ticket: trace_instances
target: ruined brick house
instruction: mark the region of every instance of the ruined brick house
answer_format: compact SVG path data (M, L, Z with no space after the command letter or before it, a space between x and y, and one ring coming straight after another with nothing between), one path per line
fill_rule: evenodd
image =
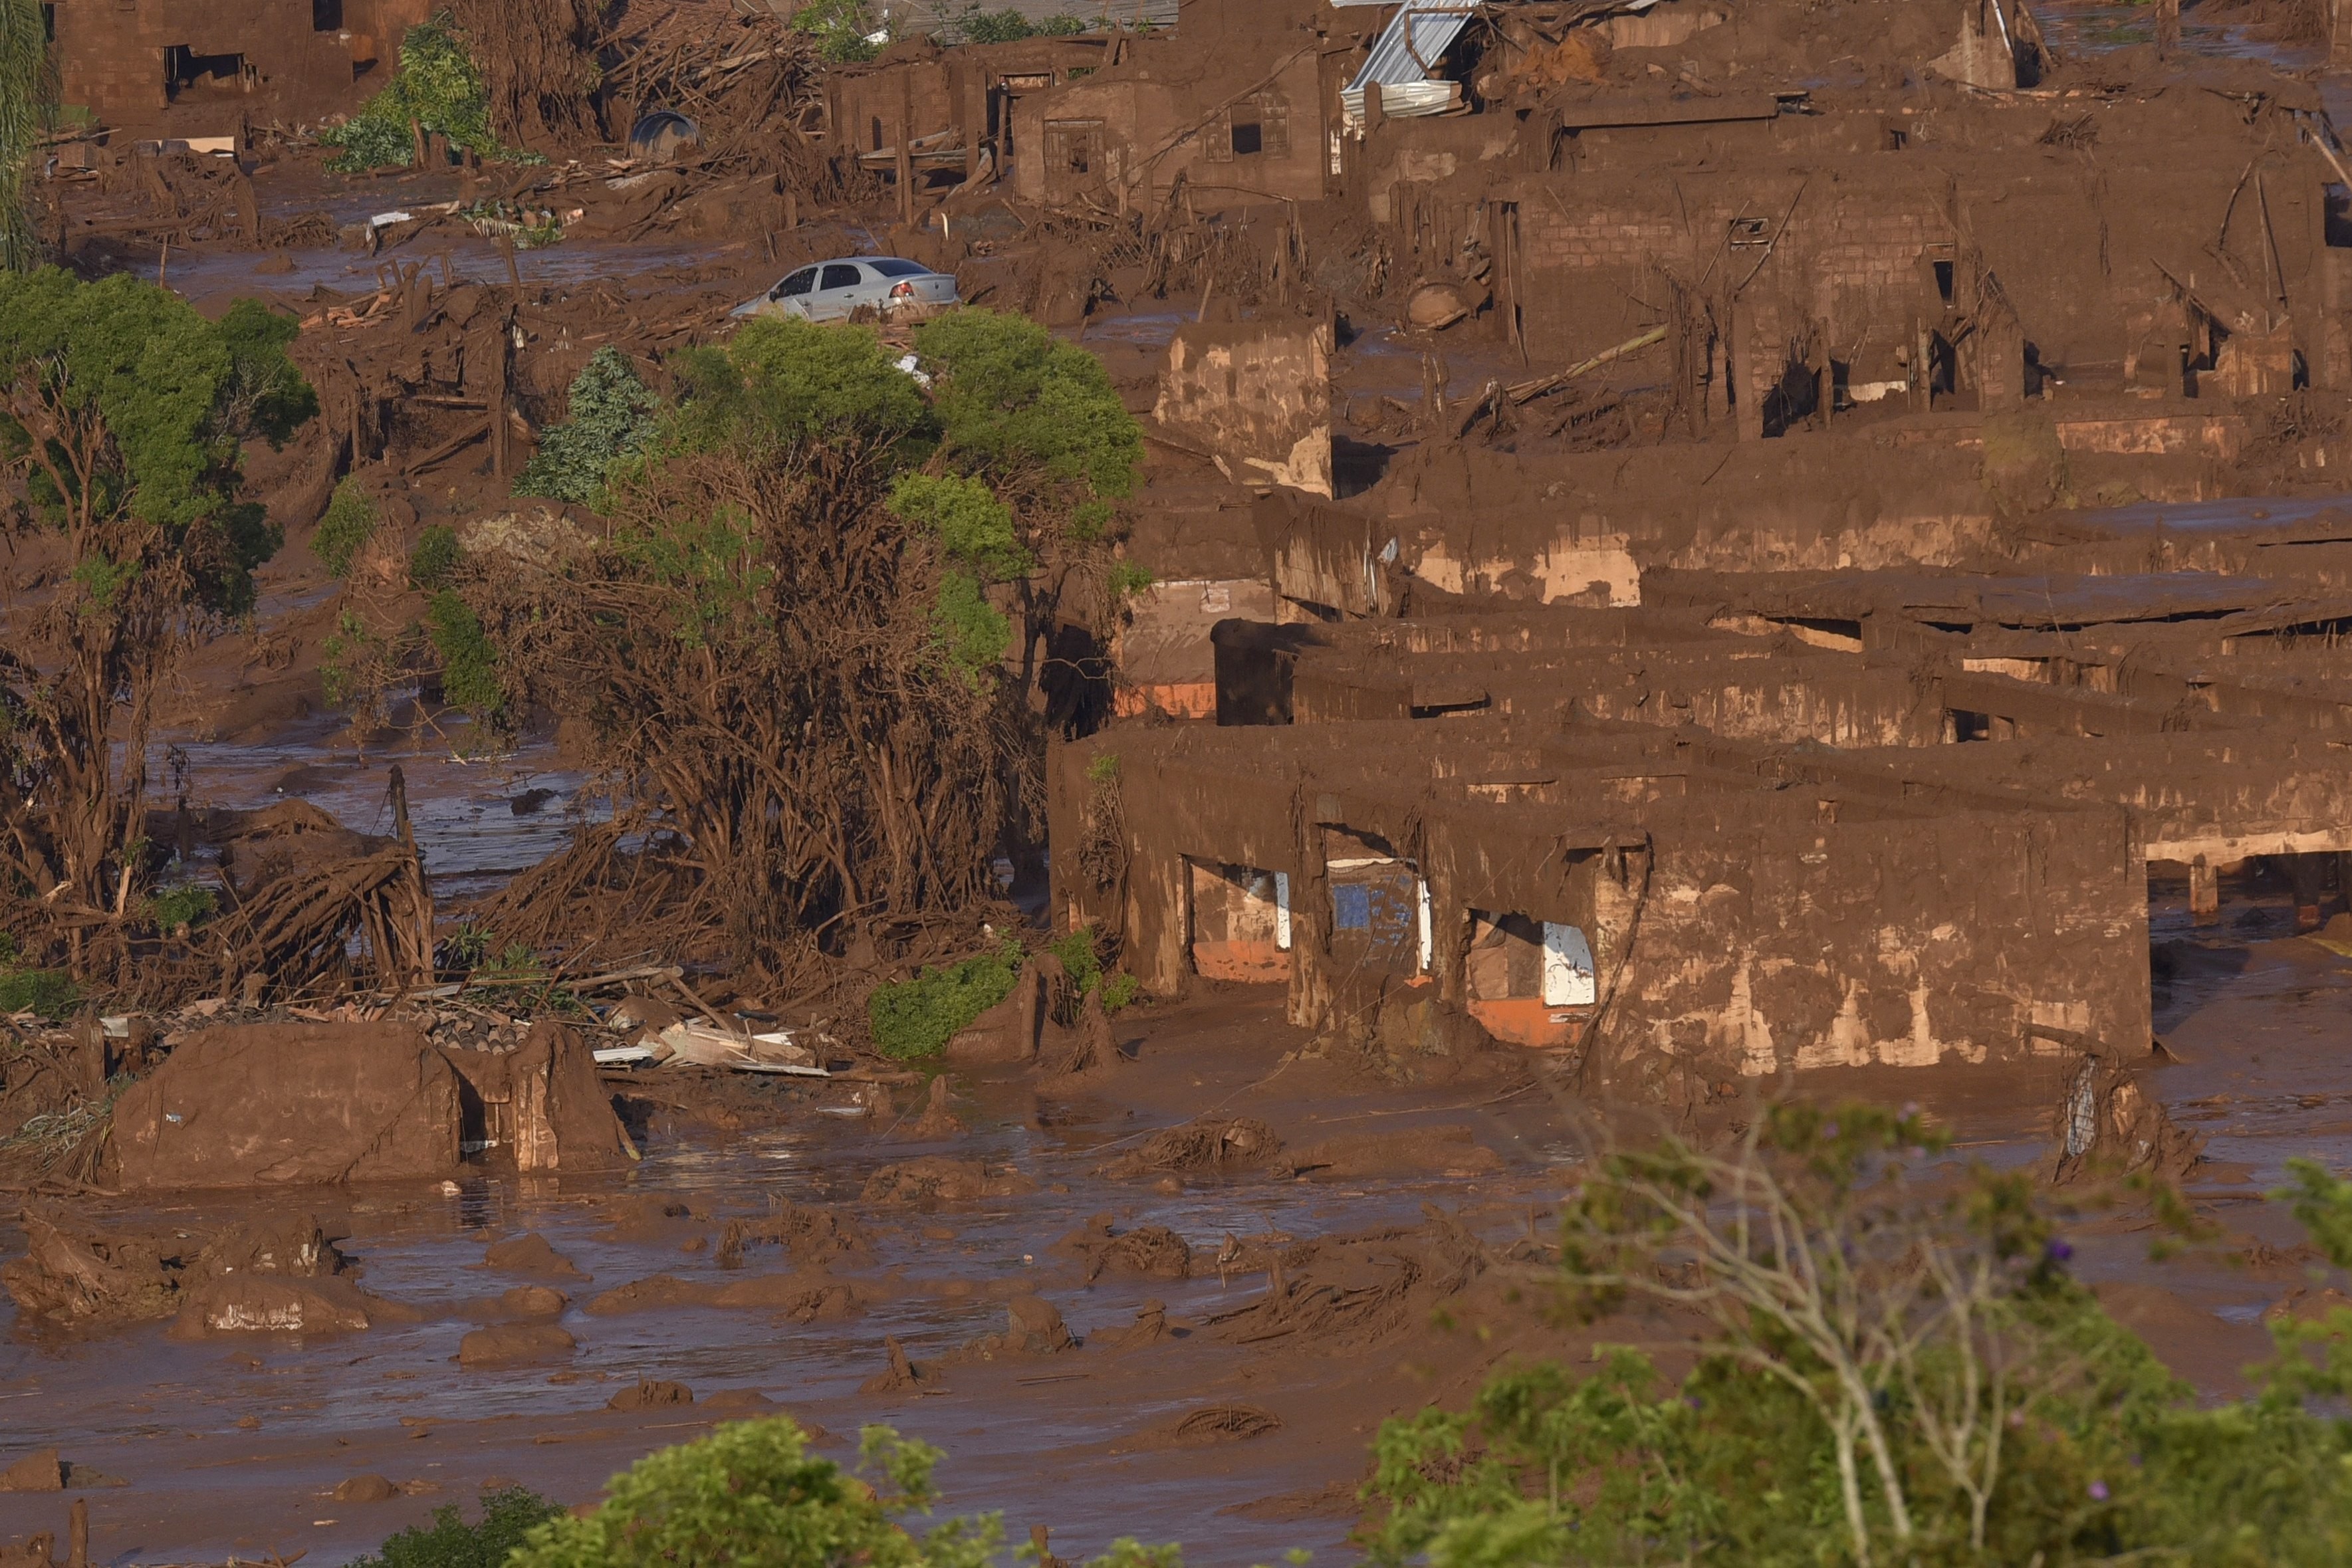
M1117 48L1118 39L1098 36L1041 37L997 44L966 44L945 49L926 36L895 42L871 63L829 69L824 79L827 137L834 157L850 159L886 179L895 179L901 123L908 127L911 177L919 189L952 186L967 179L995 177L1017 157L1016 108L1022 101L1096 73Z
M2159 395L2273 393L2352 377L2343 329L2345 223L2330 216L2326 191L2334 177L2315 89L2294 78L2239 67L2059 99L1963 90L1937 70L1947 60L1888 66L1888 84L1839 89L1766 81L1753 87L1702 78L1684 54L1728 31L1716 13L1675 3L1612 25L1685 19L1684 37L1663 47L1629 29L1608 79L1545 79L1543 48L1494 48L1474 113L1452 118L1370 118L1344 137L1345 189L1383 229L1400 281L1456 284L1478 309L1474 330L1502 340L1532 363L1571 362L1665 324L1696 428L1722 420L1749 438L1894 395L1916 407L2009 408L2053 384ZM2159 146L2162 160L2105 155L2105 148ZM1888 14L1912 21L1943 13L1916 6Z
M1460 1009L1498 1038L1538 1047L1605 1047L1612 1071L1704 1081L1838 1066L2005 1062L2145 1050L2150 1026L2152 890L2186 888L2194 918L2216 917L2225 880L2259 857L2291 886L2302 926L2352 894L2352 792L2335 760L2352 728L2352 665L2329 642L2352 618L2352 528L2332 514L2243 527L2224 537L2129 528L2053 554L2048 574L2000 579L1922 571L1652 575L1639 609L1551 607L1289 626L1232 620L1216 628L1219 725L1118 727L1055 751L1051 774L1055 841L1089 852L1055 856L1056 917L1111 923L1143 983L1164 994L1204 979L1260 986L1302 1027L1378 1035L1395 1052L1422 1049L1429 999Z
M389 75L404 31L431 15L431 0L49 0L47 5L63 104L88 109L107 125L202 136L234 134L241 123L303 122L352 109L376 87L375 74Z
M1289 0L1182 0L1174 32L1130 38L1097 73L1018 102L1014 119L1013 187L1021 199L1058 204L1084 201L1121 211L1162 202L1181 181L1202 202L1240 204L1318 201L1332 190L1339 91L1352 71L1368 29L1364 11Z

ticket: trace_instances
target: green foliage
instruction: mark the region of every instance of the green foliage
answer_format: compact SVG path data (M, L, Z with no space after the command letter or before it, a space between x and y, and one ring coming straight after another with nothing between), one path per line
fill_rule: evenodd
M50 1022L59 1021L68 1015L79 999L79 991L70 977L62 971L9 966L0 967L0 1015L30 1013Z
M212 889L191 884L183 884L156 891L152 900L152 916L158 928L166 933L201 925L216 912L216 898Z
M975 692L982 689L989 674L1003 659L1013 634L1010 619L990 602L981 581L970 573L952 569L942 573L934 616L934 628L940 657L949 667L959 674Z
M864 0L814 0L795 12L792 22L795 29L816 38L820 57L832 63L854 63L872 59L882 47L867 40L878 30Z
M1075 16L1061 14L1032 23L1017 10L1010 8L992 13L974 3L952 21L949 29L949 41L974 44L990 44L1017 41L1036 37L1072 37L1087 32L1087 24Z
M443 941L439 967L447 972L469 972L489 963L497 939L496 934L467 918L460 921L453 934Z
M702 1439L651 1454L609 1483L603 1504L586 1518L556 1517L537 1527L510 1561L511 1568L808 1568L823 1564L857 1564L861 1568L976 1568L991 1560L1003 1534L996 1518L947 1522L918 1539L899 1521L930 1506L936 1451L877 1427L866 1430L861 1469L876 1478L870 1484L807 1452L803 1433L789 1418L774 1417L727 1424Z
M513 1552L522 1546L536 1527L562 1514L561 1507L520 1487L481 1493L481 1519L474 1524L465 1523L456 1504L436 1509L431 1525L408 1527L388 1538L376 1554L357 1558L352 1568L502 1568Z
M878 986L868 998L868 1019L879 1051L898 1060L918 1060L938 1054L953 1036L1009 995L1030 952L1018 938L1009 938L998 947L940 969L923 969L913 979ZM1132 975L1107 971L1101 960L1099 934L1090 925L1049 941L1037 950L1056 957L1080 994L1100 989L1106 1012L1114 1013L1135 1001L1139 986Z
M341 151L328 167L347 172L411 164L415 157L413 125L445 135L454 149L467 149L488 160L501 152L492 134L487 86L449 13L443 11L430 20L409 28L400 47L398 68L392 80L344 125L321 131L320 141Z
M2352 1268L2352 1185L2333 1176L2321 1162L2308 1157L2295 1157L2285 1162L2292 1185L2270 1192L2271 1199L2288 1203L2296 1220L2305 1227L2314 1243L2339 1268Z
M984 580L997 581L1023 576L1034 568L1034 559L1017 540L1012 511L983 481L952 475L909 473L897 480L887 504L898 516L935 530L950 557L982 574Z
M1694 1370L1669 1387L1643 1356L1615 1350L1590 1375L1542 1362L1497 1375L1467 1412L1424 1411L1382 1427L1366 1499L1382 1506L1373 1560L1444 1568L1534 1568L1554 1564L1897 1563L1924 1565L2146 1561L2227 1567L2340 1563L2352 1546L2352 1425L2331 1415L2352 1392L2352 1312L2274 1325L2277 1358L2254 1372L2255 1397L2204 1407L2063 1271L2066 1252L2030 1178L1977 1171L1949 1202L1905 1179L1942 1141L1910 1118L1864 1106L1769 1110L1756 1137L1783 1193L1764 1260L1792 1277L1829 1271L1817 1308L1888 1336L1888 1355L1857 1360L1906 1521L1868 1491L1864 1541L1848 1531L1832 1420L1848 1418L1811 1386L1828 1364L1751 1313L1716 1314ZM1704 1308L1706 1281L1738 1271L1733 1209L1753 1209L1748 1168L1667 1138L1649 1150L1609 1150L1572 1202L1564 1236L1570 1283L1589 1301L1603 1257L1645 1268L1653 1290ZM2347 1246L2352 1186L2301 1161L2282 1193L2331 1257ZM1690 1193L1717 1219L1708 1230L1667 1217L1675 1192ZM1975 1281L1967 1291L1920 1285L1932 1280ZM1834 1270L1865 1270L1841 1285Z
M37 0L0 0L0 271L29 271L40 262L41 248L30 211L26 177L40 138L54 110L54 80L49 68L44 7Z
M515 480L516 494L546 497L581 505L598 506L608 478L618 465L640 455L655 435L659 398L645 384L628 357L608 344L593 353L569 388L566 421L543 431L539 449Z
M1148 1545L1130 1537L1122 1537L1115 1540L1106 1553L1088 1562L1086 1568L1182 1568L1182 1554L1179 1544Z
M1114 1014L1134 1002L1140 984L1132 974L1107 971L1102 961L1102 938L1096 927L1087 924L1049 942L1044 949L1058 960L1081 995L1100 989L1105 1013Z
M1009 940L996 951L974 956L941 969L924 968L912 979L877 987L868 998L868 1021L879 1051L898 1061L918 1060L939 1054L951 1038L1010 994L1026 956L1019 942Z
M347 579L360 552L373 538L379 522L375 504L355 476L343 478L337 486L311 537L311 550L334 578Z
M1087 765L1086 775L1089 782L1099 785L1111 783L1118 778L1119 765L1118 755L1112 752L1104 752L1090 759Z
M219 323L218 330L230 353L230 372L225 423L235 433L259 436L279 449L295 431L319 413L317 393L285 352L300 334L299 323L290 316L273 311L254 299L235 301Z
M427 637L441 664L441 688L446 700L480 721L488 722L501 716L506 704L496 653L475 611L453 591L445 589L431 597L425 614Z
M731 507L719 507L705 517L681 517L663 518L661 527L625 526L614 533L614 547L621 556L642 569L653 582L682 591L673 612L673 628L687 646L704 649L730 630L754 632L765 623L760 604L775 581L775 570L762 557L749 520Z
M436 523L423 529L409 556L407 570L411 587L429 592L445 589L460 560L461 551L454 527Z
M352 706L372 690L373 674L386 655L385 644L355 612L346 609L339 616L336 627L323 641L320 671L323 694L330 705L339 708Z
M917 384L900 370L872 328L852 324L821 325L796 318L761 317L746 321L725 346L685 350L669 361L679 382L681 411L676 439L679 450L697 450L733 444L760 447L851 439L910 459L920 452L900 450L929 431L930 414Z
M1121 598L1144 592L1153 585L1155 579L1150 569L1131 560L1121 559L1113 564L1108 574L1108 586L1114 598Z
M938 318L917 329L916 353L934 378L934 399L948 455L966 466L1007 471L1035 465L1054 479L1087 487L1093 499L1122 497L1133 491L1142 455L1141 429L1122 404L1101 361L1082 349L1060 340L1025 317L971 308Z
M221 324L208 321L173 294L121 273L87 285L58 268L26 275L0 272L0 382L13 386L21 420L0 416L0 452L26 465L27 497L35 516L58 528L86 528L128 517L161 532L142 546L176 555L188 571L194 601L209 611L239 614L252 601L251 572L278 544L261 507L238 503L240 435L282 439L315 408L315 397L283 352L289 324L258 309L234 308Z

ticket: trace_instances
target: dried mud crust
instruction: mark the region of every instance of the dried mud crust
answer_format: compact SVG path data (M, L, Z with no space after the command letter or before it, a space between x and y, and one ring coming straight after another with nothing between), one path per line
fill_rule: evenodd
M28 1209L21 1216L28 1249L0 1269L0 1282L27 1319L73 1328L112 1327L168 1317L173 1337L198 1338L220 1334L298 1333L310 1334L357 1332L383 1322L420 1322L423 1312L362 1290L352 1267L333 1244L341 1237L308 1217L234 1225L209 1234L175 1223L98 1225L52 1204Z

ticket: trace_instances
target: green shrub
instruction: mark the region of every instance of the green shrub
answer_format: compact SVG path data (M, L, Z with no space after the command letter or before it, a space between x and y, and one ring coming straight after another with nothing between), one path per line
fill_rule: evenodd
M432 525L423 530L409 557L408 572L411 587L430 592L444 589L459 560L461 552L454 528L446 525Z
M874 58L881 47L867 40L877 29L863 0L813 0L793 14L793 27L816 39L820 57L832 63L856 63Z
M211 889L189 884L158 890L153 898L153 917L158 927L167 934L184 926L194 928L210 918L216 911L215 894Z
M949 455L969 465L1002 469L1041 467L1049 477L1089 488L1096 500L1129 495L1137 481L1142 453L1141 428L1121 402L1101 361L1080 347L1062 341L1025 317L972 308L938 318L917 329L916 351L933 377L933 401Z
M987 44L1018 41L1036 36L1039 31L1017 10L1009 8L997 12L984 11L975 5L955 20L952 32L964 43Z
M1044 950L1053 955L1062 965L1081 995L1099 989L1106 1014L1113 1014L1132 1004L1139 993L1140 984L1131 973L1106 971L1101 960L1101 936L1090 923L1049 942Z
M942 659L978 692L993 668L1003 660L1013 634L1010 619L989 601L980 580L966 572L951 570L942 575L933 622Z
M939 1054L951 1038L1011 993L1026 955L1018 941L1009 941L995 952L967 958L942 969L922 969L913 979L878 986L868 998L869 1023L878 1050L896 1060L916 1060Z
M562 1514L559 1506L520 1487L481 1493L481 1519L475 1524L465 1523L456 1504L436 1509L430 1526L414 1526L389 1536L376 1554L357 1559L352 1568L503 1568L510 1554L527 1541L534 1528Z
M570 385L565 421L543 431L538 450L515 480L515 494L544 497L580 505L597 506L614 466L641 453L654 437L660 399L643 382L629 358L609 344L596 350Z
M370 542L379 524L375 503L353 476L339 483L311 537L311 549L333 577L346 580L361 550Z
M704 1438L649 1455L608 1484L605 1500L587 1518L555 1517L536 1528L511 1560L511 1568L976 1568L992 1562L1003 1537L999 1518L948 1521L919 1539L898 1521L908 1513L929 1509L938 1451L878 1427L865 1429L861 1469L875 1474L876 1485L807 1452L804 1434L787 1417L727 1423Z
M950 557L980 572L986 580L998 581L1027 574L1034 563L1017 540L1012 511L983 481L952 475L938 476L919 472L903 475L893 486L887 504L894 515L935 529Z
M409 28L400 45L398 68L392 80L343 125L321 131L320 141L341 151L328 167L346 172L409 165L415 159L412 123L446 137L453 148L470 150L485 159L501 155L491 131L487 87L448 12Z
M1150 569L1131 560L1119 560L1111 567L1108 580L1110 591L1115 598L1123 598L1148 591L1156 580Z
M505 707L496 653L476 612L453 591L445 590L434 594L427 607L425 620L428 638L440 661L442 691L447 702L484 722L498 718Z
M79 991L68 976L62 971L12 967L0 970L0 1014L31 1013L49 1021L60 1021L69 1013L79 998Z

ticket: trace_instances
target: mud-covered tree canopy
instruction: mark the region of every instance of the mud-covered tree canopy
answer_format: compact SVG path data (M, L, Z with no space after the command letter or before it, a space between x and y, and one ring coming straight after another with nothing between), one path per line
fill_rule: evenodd
M284 351L299 329L251 301L241 301L219 322L209 321L170 292L121 274L87 284L53 267L27 275L0 275L0 462L21 477L20 519L67 529L116 570L131 568L154 548L181 557L191 571L194 597L203 608L235 612L251 601L251 570L273 553L276 542L258 508L238 503L240 437L257 436L280 444L318 409L315 394ZM91 530L128 521L155 531L151 539L96 541ZM110 571L94 568L79 575L102 588Z
M1036 813L1038 741L1021 685L1005 669L1016 632L1055 613L1045 596L1108 555L1098 518L1131 481L1138 431L1090 357L1071 355L1026 320L971 310L925 328L911 368L868 327L755 319L725 342L672 357L673 396L639 451L612 454L599 484L611 528L596 544L544 570L476 563L456 580L496 652L512 714L534 703L581 721L595 737L617 815L679 867L675 918L724 927L739 957L764 962L874 920L908 922L955 912L987 895L989 863L1011 825ZM615 830L548 883L569 896L636 878ZM503 932L557 931L522 888L496 916Z

